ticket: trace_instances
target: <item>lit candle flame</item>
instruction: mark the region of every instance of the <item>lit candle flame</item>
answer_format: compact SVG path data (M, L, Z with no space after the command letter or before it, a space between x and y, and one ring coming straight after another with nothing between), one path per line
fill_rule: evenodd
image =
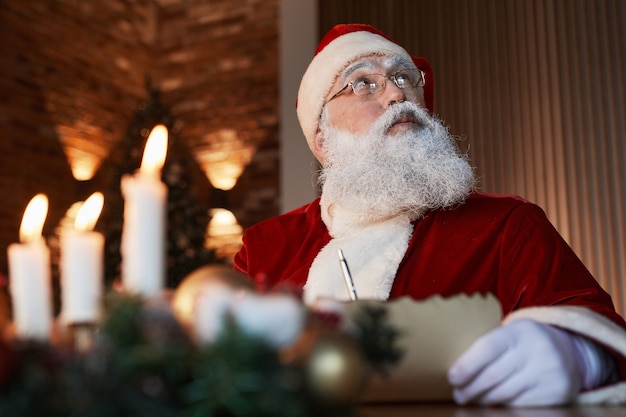
M77 230L84 231L92 231L97 222L103 207L104 201L103 193L95 192L83 203L75 219L74 225Z
M33 242L37 239L41 237L43 228L47 214L48 208L48 199L46 195L40 193L34 196L30 201L25 210L20 228L20 242L25 243Z
M167 151L168 139L168 130L164 125L160 124L153 128L147 140L140 169L140 172L154 176L159 176L165 161Z

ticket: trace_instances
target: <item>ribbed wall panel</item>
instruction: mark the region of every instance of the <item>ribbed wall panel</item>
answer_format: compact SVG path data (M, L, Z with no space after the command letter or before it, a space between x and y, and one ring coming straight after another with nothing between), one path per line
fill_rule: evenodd
M455 133L463 137L462 146L468 148L484 191L518 194L540 205L556 227L600 282L612 295L617 308L623 315L626 311L626 0L319 0L320 32L324 32L335 23L356 21L374 24L407 47L410 52L428 57L434 67L436 77L435 100L436 111Z

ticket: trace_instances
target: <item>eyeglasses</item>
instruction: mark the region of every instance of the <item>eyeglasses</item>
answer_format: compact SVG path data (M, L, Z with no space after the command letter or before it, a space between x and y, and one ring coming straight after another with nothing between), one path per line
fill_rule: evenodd
M369 74L357 75L355 79L347 84L330 98L325 102L327 103L344 93L350 86L356 96L369 95L384 91L386 84L386 79L392 80L397 87L401 89L410 89L425 86L426 82L425 77L425 73L421 70L404 69L389 75L377 74Z

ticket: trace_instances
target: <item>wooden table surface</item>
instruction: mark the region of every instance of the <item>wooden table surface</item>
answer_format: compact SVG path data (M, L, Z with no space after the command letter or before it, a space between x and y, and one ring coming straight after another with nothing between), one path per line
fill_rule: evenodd
M475 407L462 407L446 403L422 403L418 404L388 404L367 405L359 408L359 417L575 417L626 417L626 406L590 406L543 408L497 408Z

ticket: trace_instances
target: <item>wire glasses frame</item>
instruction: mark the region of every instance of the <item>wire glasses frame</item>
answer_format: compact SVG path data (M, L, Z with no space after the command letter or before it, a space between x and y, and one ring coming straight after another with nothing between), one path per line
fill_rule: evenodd
M353 92L356 96L369 95L384 91L386 84L386 79L392 80L397 87L401 89L424 87L426 83L425 74L422 70L403 69L389 75L379 74L369 74L359 75L355 80L348 83L330 98L325 102L328 103L345 92L350 86Z

